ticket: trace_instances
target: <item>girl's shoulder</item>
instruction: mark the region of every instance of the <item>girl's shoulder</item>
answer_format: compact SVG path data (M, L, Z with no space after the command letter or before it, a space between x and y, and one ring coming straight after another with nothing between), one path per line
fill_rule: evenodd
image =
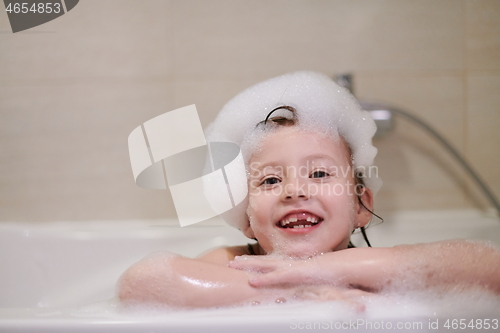
M249 255L254 254L249 252L249 246L245 245L240 246L225 247L213 249L201 254L197 259L203 261L226 266L237 256L245 255Z

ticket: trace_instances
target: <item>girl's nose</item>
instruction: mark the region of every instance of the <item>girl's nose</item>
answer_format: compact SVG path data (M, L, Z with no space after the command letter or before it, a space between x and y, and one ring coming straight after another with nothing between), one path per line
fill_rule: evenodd
M309 192L307 188L306 182L302 182L298 179L294 179L287 183L284 188L284 196L283 194L284 199L288 200L297 199L302 199L306 200L309 199Z

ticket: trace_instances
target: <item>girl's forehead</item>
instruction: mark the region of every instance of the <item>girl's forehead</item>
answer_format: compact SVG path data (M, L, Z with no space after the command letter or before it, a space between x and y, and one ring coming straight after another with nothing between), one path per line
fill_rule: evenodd
M343 138L321 132L302 129L295 126L290 126L279 128L273 132L269 133L263 138L259 149L253 154L251 159L272 159L280 155L299 156L318 156L323 155L333 157L338 160L346 158L350 162L351 155L348 146Z

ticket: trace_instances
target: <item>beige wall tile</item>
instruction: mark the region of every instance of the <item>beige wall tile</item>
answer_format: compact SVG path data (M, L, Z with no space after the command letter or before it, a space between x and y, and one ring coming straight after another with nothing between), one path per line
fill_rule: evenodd
M114 77L118 78L137 77L163 77L168 76L172 67L171 41L172 35L170 1L140 1L108 0L104 1L88 0L79 2L75 8L59 18L34 28L14 34L10 33L0 33L0 43L2 47L0 54L0 80L10 82L24 80L45 80L55 78L85 79L90 77Z
M402 131L396 131L384 137L375 140L374 145L380 150L376 160L380 175L384 183L376 199L377 210L388 211L400 210L460 208L474 206L475 202L467 198L467 188L465 184L466 175L449 153L440 146L431 138L423 133L415 133L411 136L407 136L402 128L402 123L398 121L397 125ZM412 130L407 123L404 127L408 130Z
M89 85L33 86L3 86L0 90L0 108L2 115L0 126L0 220L40 220L160 217L175 215L173 205L168 195L162 191L140 189L134 183L128 154L127 137L132 130L146 120L172 109L168 95L172 90L168 83L154 82L140 84L128 83L103 84L98 82Z
M0 219L27 220L146 218L176 216L169 192L140 189L134 184L129 164L126 139L131 130L143 122L164 112L195 103L204 126L211 122L224 103L241 90L261 80L293 70L314 69L330 75L345 71L354 71L356 92L359 97L384 101L414 112L430 123L468 157L500 197L498 117L500 9L497 1L463 0L353 0L275 0L271 1L195 0L85 0L61 18L22 33L12 34L5 12L0 12L0 208ZM426 134L404 121L399 121L395 132L375 142L381 151L377 160L385 184L377 198L377 207L384 210L446 208L476 205L468 196L472 187L456 164Z
M462 7L460 2L454 1L292 1L201 1L175 1L175 71L177 76L202 77L251 77L264 73L270 76L293 70L304 69L320 70L329 73L347 70L462 69Z
M467 68L474 70L496 70L500 69L500 1L496 0L466 0L466 20L465 24L466 30L466 36Z
M447 138L458 150L463 151L464 145L464 121L465 109L463 104L464 96L463 78L459 75L446 76L406 73L402 72L399 76L382 73L378 75L360 73L354 77L355 93L358 98L362 99L382 101L408 111L426 121ZM404 127L401 132L411 136L413 127L408 128Z
M375 141L379 154L377 161L384 184L377 200L378 207L383 210L410 209L453 208L462 207L466 201L464 182L466 177L463 172L445 149L419 126L400 116L395 116L396 124L394 132ZM463 151L465 138L464 132L463 82L461 76L434 76L423 73L419 75L402 73L398 76L367 74L362 73L355 77L355 89L359 98L370 100L378 100L414 115L426 122L451 142L456 149Z
M471 75L468 80L469 93L468 96L468 123L467 133L468 137L467 156L470 162L488 184L494 192L500 199L500 130L500 75L492 76L477 76Z
M3 7L2 10L0 12L0 34L12 34L12 32L11 28L7 14L7 12L3 10Z
M253 80L238 79L230 80L217 80L211 79L201 80L178 79L173 83L174 87L175 103L176 108L192 104L196 104L200 119L203 127L205 127L213 121L221 109L230 99L243 90L260 81L261 79ZM262 80L267 79L263 77Z

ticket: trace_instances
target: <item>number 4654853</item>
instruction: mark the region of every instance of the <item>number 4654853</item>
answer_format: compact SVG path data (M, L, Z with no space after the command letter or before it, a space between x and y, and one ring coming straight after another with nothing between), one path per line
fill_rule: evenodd
M484 329L486 330L490 329L497 330L499 327L499 323L498 319L472 319L469 321L465 319L448 319L443 326L445 328L454 330L459 329L475 329L479 330Z
M28 3L9 3L5 10L9 13L17 13L15 14L22 13L45 13L49 14L52 13L56 13L56 14L61 12L61 3L33 3L30 7Z

